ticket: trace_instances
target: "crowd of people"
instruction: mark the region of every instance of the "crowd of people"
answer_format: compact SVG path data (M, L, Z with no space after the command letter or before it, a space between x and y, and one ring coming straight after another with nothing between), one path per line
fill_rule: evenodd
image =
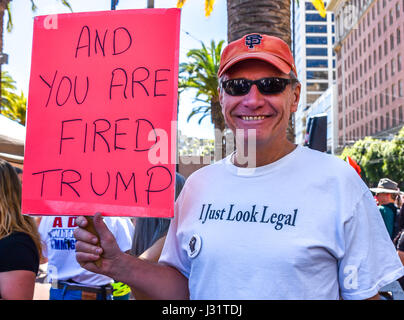
M386 178L381 179L377 187L370 189L347 163L336 157L294 144L287 139L286 132L290 116L297 109L301 87L291 52L287 44L279 38L260 34L249 34L229 44L223 51L218 72L220 101L227 126L233 131L242 130L243 134L236 134L236 150L226 158L193 173L186 181L177 173L175 212L173 220L157 218L107 218L96 212L92 221L84 217L44 217L37 221L21 214L21 182L15 169L4 160L0 160L0 298L5 299L32 299L36 276L40 262L48 261L48 278L51 282L50 299L106 300L115 298L154 299L379 299L382 287L397 280L404 285L404 228L403 195L396 182ZM252 128L254 133L254 162L249 162L244 151L249 149ZM97 235L88 229L92 222Z

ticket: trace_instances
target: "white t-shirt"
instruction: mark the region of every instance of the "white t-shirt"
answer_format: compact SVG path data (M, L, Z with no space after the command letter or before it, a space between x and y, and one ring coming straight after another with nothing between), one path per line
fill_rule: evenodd
M379 211L369 190L357 174L347 163L336 157L298 146L294 151L274 163L253 169L239 168L230 163L229 157L212 165L202 168L189 177L176 203L175 214L166 239L160 262L176 267L189 281L190 299L365 299L376 295L379 288L395 280L404 274L403 268L385 227Z
M81 284L97 286L109 284L113 280L103 275L97 274L86 270L79 265L76 259L75 247L76 241L73 232L76 227L75 221L76 217L70 216L48 216L42 218L39 227L39 231L42 241L46 242L46 247L43 253L44 256L48 258L48 279L50 283L53 280L72 280ZM126 251L131 249L134 231L134 226L129 218L104 217L104 221L109 229L114 235L121 250Z

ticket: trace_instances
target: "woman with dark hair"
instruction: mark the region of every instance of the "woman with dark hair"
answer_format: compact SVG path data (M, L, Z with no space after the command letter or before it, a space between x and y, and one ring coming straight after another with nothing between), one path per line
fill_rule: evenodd
M21 214L21 184L16 172L12 166L7 161L0 159L0 299L25 300L32 299L34 293L35 281L39 266L41 247L41 241L38 233L36 224L32 218Z

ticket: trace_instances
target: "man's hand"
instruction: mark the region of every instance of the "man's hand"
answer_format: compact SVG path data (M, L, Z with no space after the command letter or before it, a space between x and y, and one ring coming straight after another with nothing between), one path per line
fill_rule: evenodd
M74 231L74 235L77 240L76 245L76 258L79 264L84 268L92 272L102 274L135 288L149 297L153 299L189 299L188 280L182 273L173 267L143 260L122 252L118 246L114 236L103 222L101 214L96 213L93 219L95 229L99 235L99 239L95 235L84 229L88 224L86 217L79 217L75 220L78 226ZM101 258L101 266L98 268L94 262ZM100 247L96 244L100 241Z
M76 259L80 265L82 267L92 272L106 275L113 278L114 271L112 267L119 268L119 263L120 257L124 254L120 249L115 238L104 222L100 213L96 213L93 218L94 226L99 236L99 240L95 235L84 229L88 224L86 217L79 217L75 220L78 226L74 231L74 235L77 240L76 245ZM101 266L98 268L94 262L101 258ZM100 246L96 245L99 241Z

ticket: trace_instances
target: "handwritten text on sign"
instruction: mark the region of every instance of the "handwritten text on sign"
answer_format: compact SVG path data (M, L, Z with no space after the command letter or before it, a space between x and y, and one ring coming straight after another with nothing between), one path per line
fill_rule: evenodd
M64 215L93 214L98 211L110 216L148 216L173 217L175 175L175 161L161 163L150 160L150 153L159 154L160 132L165 132L167 140L175 143L176 130L171 125L176 121L179 32L179 9L147 9L58 15L35 17L27 125L27 134L24 166L23 213L43 215ZM175 158L175 148L167 148L168 158Z

